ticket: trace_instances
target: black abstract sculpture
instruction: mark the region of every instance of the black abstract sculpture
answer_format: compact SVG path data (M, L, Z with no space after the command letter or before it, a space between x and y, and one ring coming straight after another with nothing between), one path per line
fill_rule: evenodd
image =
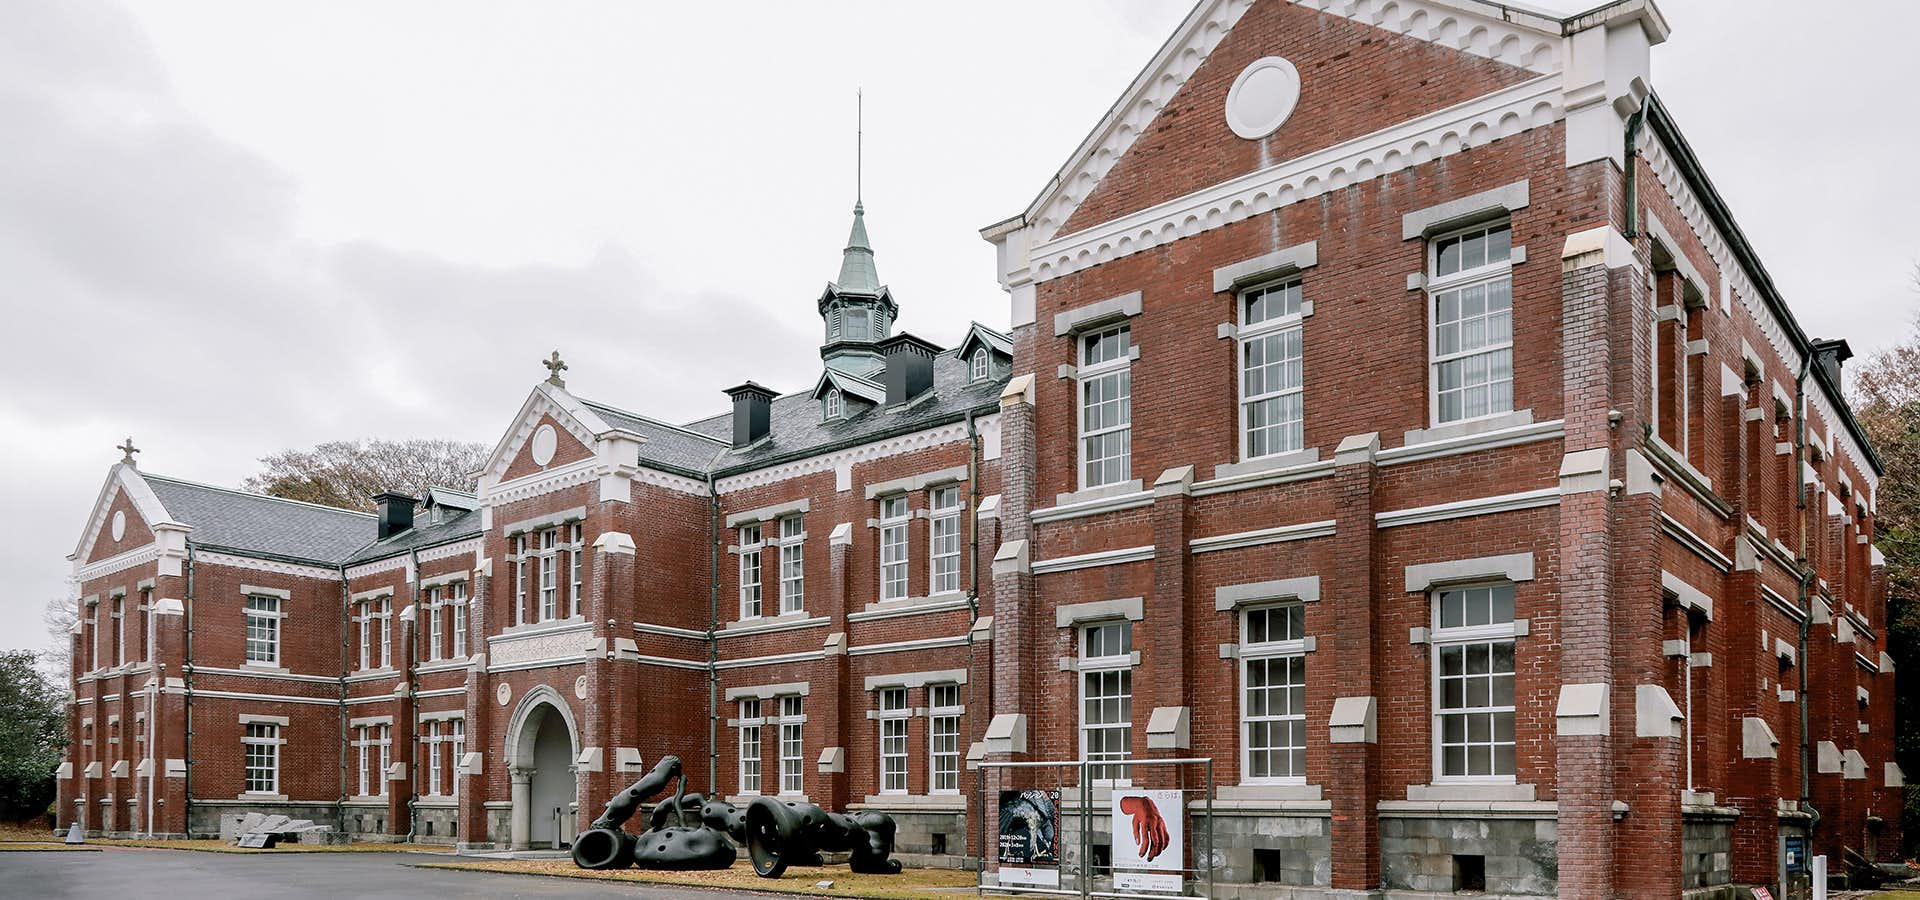
M618 869L633 866L661 870L728 869L737 858L736 844L745 845L757 875L778 879L790 865L821 865L821 852L847 852L853 872L877 874L898 874L902 863L891 858L896 825L889 815L867 812L851 815L830 813L811 803L757 797L744 812L728 803L686 792L681 759L667 755L637 782L615 795L598 819L572 842L572 856L577 866L589 869ZM671 784L675 787L672 798L657 805L649 817L647 830L634 835L621 828L647 801Z

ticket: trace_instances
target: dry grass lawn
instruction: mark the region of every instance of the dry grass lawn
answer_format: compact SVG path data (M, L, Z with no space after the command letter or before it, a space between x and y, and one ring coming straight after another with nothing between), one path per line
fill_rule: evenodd
M452 855L452 847L443 845L373 842L359 842L343 845L329 845L285 843L270 849L241 848L226 840L143 840L89 839L89 844L113 847L129 847L227 853L305 853L328 852L420 852Z
M821 896L869 898L876 900L944 900L973 894L978 879L973 872L938 869L908 869L897 875L854 874L845 866L791 867L781 879L760 879L744 860L725 871L667 872L632 869L616 871L595 871L580 869L569 860L476 860L472 861L423 863L423 867L571 878L665 884ZM814 886L821 881L832 881L830 889Z

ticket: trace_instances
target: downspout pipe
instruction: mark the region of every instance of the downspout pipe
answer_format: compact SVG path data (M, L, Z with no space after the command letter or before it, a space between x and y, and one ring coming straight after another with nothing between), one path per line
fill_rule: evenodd
M183 780L183 833L191 839L192 783L194 768L193 741L194 737L193 716L193 686L195 674L194 640L195 634L195 597L196 545L189 540L186 545L185 578L186 586L185 611L186 625L183 682L185 773Z
M348 666L351 598L350 589L345 570L345 563L336 566L340 582L340 677L337 687L338 706L337 711L340 753L338 767L338 796L334 805L339 830L344 834L347 830L344 807L347 795L348 769L348 749L350 745L346 681Z
M718 613L720 536L719 502L713 474L709 471L705 476L709 505L710 555L709 592L709 619L707 632L708 736L707 785L717 785L719 703L718 672L717 668L718 654L717 633L719 628Z
M1816 360L1810 348L1806 352L1795 382L1793 478L1795 484L1796 506L1800 519L1797 558L1797 599L1801 613L1798 631L1798 700L1800 800L1801 810L1809 815L1808 838L1810 844L1821 817L1811 798L1810 784L1811 744L1809 738L1808 655L1812 617L1812 590L1813 570L1809 560L1808 486L1804 477L1806 446L1805 383Z
M420 596L419 552L417 548L409 551L410 605L413 611L412 640L403 648L407 661L407 693L404 704L409 726L406 732L410 735L407 757L410 761L408 773L409 794L408 803L409 830L406 835L408 845L415 842L418 827L419 773L419 751L417 685L417 674L420 625L422 612L419 606ZM384 771L380 777L388 777Z

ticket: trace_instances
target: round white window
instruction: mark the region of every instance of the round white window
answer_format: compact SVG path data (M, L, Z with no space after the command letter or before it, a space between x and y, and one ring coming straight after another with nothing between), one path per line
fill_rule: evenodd
M113 541L118 542L124 537L126 523L125 516L123 511L115 511L111 520L111 536Z
M1231 130L1242 139L1255 140L1271 135L1290 117L1299 99L1301 84L1299 73L1292 63L1281 57L1265 57L1251 64L1239 75L1230 89L1225 106L1225 116Z
M534 462L539 465L544 466L550 462L555 454L557 446L557 436L554 428L549 424L542 424L535 431L531 440L531 451Z

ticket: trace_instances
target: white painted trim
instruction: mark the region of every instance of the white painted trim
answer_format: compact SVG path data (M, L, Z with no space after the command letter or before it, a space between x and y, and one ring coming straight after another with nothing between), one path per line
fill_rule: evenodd
M1036 575L1041 574L1149 560L1153 558L1155 548L1151 544L1143 547L1127 548L1033 561L1031 565L1031 572Z
M1029 516L1034 524L1057 521L1148 506L1153 502L1152 490L1136 489L1076 502L1069 502L1034 510ZM1137 480L1126 484L1139 484Z
M1192 539L1189 543L1189 549L1195 554L1208 552L1246 548L1270 544L1332 536L1335 532L1335 520L1316 521Z
M852 646L847 649L848 655L866 655L940 648L966 646L969 642L969 635L964 633L959 636L927 638L867 645Z
M1480 515L1485 515L1559 505L1561 496L1560 489L1556 486L1548 488L1377 513L1375 519L1377 527L1382 528L1434 522Z
M853 447L782 463L718 479L714 490L723 494L739 490L769 485L793 478L818 473L834 471L838 468L945 445L967 442L966 422L954 422L919 431L890 437ZM998 413L975 418L976 429L982 433L983 445L989 427L998 432Z
M202 551L196 554L196 563L200 565L217 565L322 580L337 583L340 579L337 569L267 560L224 553Z
M1035 246L1030 251L1031 281L1043 282L1359 183L1366 182L1498 139L1558 122L1564 114L1561 78L1547 75L1326 148Z

